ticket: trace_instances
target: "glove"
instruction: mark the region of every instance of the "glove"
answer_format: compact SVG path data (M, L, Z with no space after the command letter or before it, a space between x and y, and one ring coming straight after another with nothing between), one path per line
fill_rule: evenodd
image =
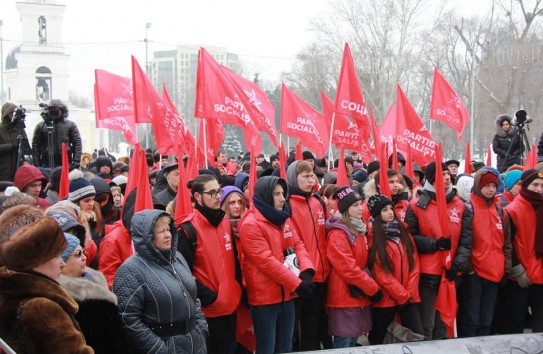
M312 294L315 288L315 284L311 282L302 280L302 281L299 285L295 290L295 293L301 298L305 298Z
M301 280L309 282L312 282L313 274L314 276L314 271L310 269L308 269L301 272L300 271L299 277Z
M372 303L376 303L382 300L384 295L381 289L379 289L374 295L370 296L369 297L369 298Z
M457 279L458 275L458 271L459 271L456 265L454 264L452 264L450 269L446 269L445 272L445 276L448 280L453 281L454 281Z
M435 244L436 250L442 250L440 251L446 250L450 250L451 248L451 238L442 236L443 237L441 237L435 241Z
M358 298L363 296L364 294L362 290L354 285L348 284L348 289L351 297Z
M197 294L199 299L200 297L201 305L205 307L206 307L210 305L215 302L218 296L218 294L211 289L200 282L196 280L197 286Z
M532 281L528 278L527 274L525 271L516 277L517 282L520 287L525 288L530 287L528 286L532 285Z

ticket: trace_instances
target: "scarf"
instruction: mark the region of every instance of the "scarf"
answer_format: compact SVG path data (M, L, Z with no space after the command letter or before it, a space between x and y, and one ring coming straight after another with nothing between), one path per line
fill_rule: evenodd
M283 210L278 210L269 204L264 201L259 197L255 195L253 198L253 203L256 209L270 222L278 227L284 223L290 216L290 211L287 203L284 205Z
M396 242L399 240L400 234L399 222L396 220L392 221L384 224L384 232L386 237L391 240Z
M352 225L357 232L362 235L366 233L366 226L362 219L358 219L356 218L350 217L350 220ZM347 232L349 244L354 245L356 235L352 233L350 229L349 228L349 232ZM337 219L342 220L344 220L343 214L338 211L336 211L335 215L334 215Z
M543 258L543 195L539 193L528 190L522 187L519 194L525 199L531 203L535 210L536 214L536 219L535 242L535 249L537 258Z
M199 211L215 229L216 229L221 222L225 215L225 212L221 209L215 210L201 206L199 203L195 203L195 209Z

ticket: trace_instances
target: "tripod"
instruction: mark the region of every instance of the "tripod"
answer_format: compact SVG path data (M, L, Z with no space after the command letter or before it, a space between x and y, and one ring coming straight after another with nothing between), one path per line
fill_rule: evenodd
M520 123L515 127L517 127L510 145L507 151L501 167L502 170L506 170L505 166L507 166L507 161L511 158L517 157L510 154L513 146L520 145L520 164L524 166L524 153L525 149L531 152L531 148L524 128L524 123ZM499 171L502 172L504 171Z
M17 127L20 129L20 133L17 137L17 149L16 158L14 162L14 174L21 165L26 153L29 157L30 156L32 164L35 165L35 162L33 158L32 150L27 137L25 130L26 126L23 119L21 119L14 123L14 128Z

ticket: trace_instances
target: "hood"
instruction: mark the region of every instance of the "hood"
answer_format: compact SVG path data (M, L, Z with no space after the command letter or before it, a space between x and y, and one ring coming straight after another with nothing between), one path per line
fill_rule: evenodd
M286 172L286 174L287 180L289 185L294 187L299 188L297 181L296 174L296 168L299 161L293 161L289 166Z
M278 183L283 186L284 192L284 196L287 200L288 192L288 188L287 184L285 180L281 178L273 176L265 176L258 179L254 187L254 195L260 198L260 199L273 207L274 206L273 193L274 190Z
M496 117L495 122L496 130L496 134L500 137L513 136L516 131L516 127L512 125L512 121L513 121L511 116L505 114L501 114ZM501 128L501 124L505 121L508 121L510 124L510 128L508 132L506 132Z
M175 253L177 249L177 232L174 221L171 215L164 211L147 209L135 214L132 218L130 229L130 234L133 241L136 252L143 257L158 264L170 263L175 256ZM170 220L170 230L172 238L170 253L170 259L166 259L163 253L153 246L152 242L154 235L154 227L158 218L163 216L167 216Z
M38 180L42 180L42 190L44 189L47 182L46 178L38 168L32 165L21 165L17 170L15 174L13 183L15 187L16 187L22 192L24 188L33 182Z
M484 169L482 169L478 170L474 175L473 182L473 194L485 200L487 199L481 194L481 187L480 182L481 184L481 179L485 174L490 173L494 174L498 179L498 184L500 180L499 175L498 175L491 170L482 168ZM497 190L496 193L497 195Z

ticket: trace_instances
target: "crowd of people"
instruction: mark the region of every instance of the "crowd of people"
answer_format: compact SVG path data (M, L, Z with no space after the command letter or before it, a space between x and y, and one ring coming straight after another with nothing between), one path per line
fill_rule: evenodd
M509 156L523 151L509 148L507 134L511 120L500 116L497 120L497 138L498 169L473 161L473 174L458 174L459 160L452 159L440 164L414 165L414 179L405 174L405 157L397 153L397 168L390 157L387 161L361 162L356 151L345 157L345 169L305 150L299 160L292 151L283 167L277 155L251 157L249 153L230 158L221 150L213 163L185 186L179 184L180 160L148 151L147 160L154 208L135 212L137 188L126 194L131 159L127 156L115 159L103 149L90 153L78 152L78 161L72 161L68 196L59 201L60 167L44 165L44 157L37 166L24 161L0 182L0 336L16 353L278 353L390 343L392 326L402 326L418 341L450 338L440 311L446 285L454 285L458 337L543 331L543 162L528 170ZM440 231L436 186L445 186L447 235ZM191 199L193 211L180 219L174 219L178 190ZM11 122L14 107L3 105L2 129ZM249 175L251 164L259 174L250 196ZM338 173L346 173L347 185L338 185ZM391 197L380 192L386 183Z

